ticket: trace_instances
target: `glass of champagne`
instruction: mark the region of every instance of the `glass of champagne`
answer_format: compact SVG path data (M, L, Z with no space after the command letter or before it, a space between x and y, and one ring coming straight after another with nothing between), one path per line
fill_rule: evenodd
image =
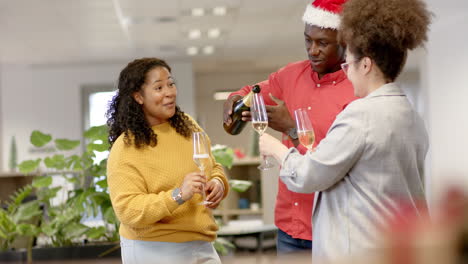
M312 151L312 147L313 147L315 139L315 134L310 120L307 111L307 109L301 108L294 111L295 115L295 116L297 128L297 132L299 140L300 143L310 151Z
M267 114L266 109L262 95L258 93L253 94L252 103L251 113L252 121L252 125L254 129L260 136L264 133L268 126L268 118ZM263 156L263 161L257 168L261 170L266 170L272 168L273 164L269 163L265 156Z
M205 175L204 174L204 170L210 159L208 142L206 134L203 132L193 132L192 136L193 140L193 159L196 164L200 170L201 174ZM210 204L213 202L206 201L206 196L204 186L203 184L202 188L202 192L203 202L199 203L203 205Z

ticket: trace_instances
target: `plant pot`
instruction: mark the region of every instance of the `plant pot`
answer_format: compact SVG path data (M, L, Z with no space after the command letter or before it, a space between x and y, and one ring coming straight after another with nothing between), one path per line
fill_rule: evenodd
M107 254L104 254L108 251L118 246L118 243L112 243L110 244L84 245L77 246L63 247L38 248L34 248L32 253L33 257L33 260L54 260L77 259L94 259L99 258L120 257L120 248L117 248Z
M20 249L22 250L12 250L0 252L0 263L9 262L26 262L27 258L26 251L25 249Z
M36 261L45 260L60 260L83 259L113 258L119 258L121 254L121 251L118 243L111 243L107 244L84 245L65 247L54 247L32 248L32 259ZM0 262L7 262L26 263L27 257L26 250L22 249L20 250L13 250L2 252L0 252Z

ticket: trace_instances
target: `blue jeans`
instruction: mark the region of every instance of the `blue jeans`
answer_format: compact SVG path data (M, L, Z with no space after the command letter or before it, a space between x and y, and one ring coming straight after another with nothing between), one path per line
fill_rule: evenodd
M278 255L296 252L299 251L307 250L311 251L312 247L312 242L311 240L307 240L294 238L289 235L280 229L278 229L277 244L277 251Z

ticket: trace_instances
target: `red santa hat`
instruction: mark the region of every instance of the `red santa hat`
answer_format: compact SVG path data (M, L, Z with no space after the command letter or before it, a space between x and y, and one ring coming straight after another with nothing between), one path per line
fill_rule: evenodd
M342 9L342 5L347 1L345 0L316 0L307 6L304 14L302 19L304 23L324 28L338 29L340 22L340 13Z

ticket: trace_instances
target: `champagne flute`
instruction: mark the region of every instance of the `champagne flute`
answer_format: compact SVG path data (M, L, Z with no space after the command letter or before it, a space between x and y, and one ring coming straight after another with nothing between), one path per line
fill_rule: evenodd
M307 109L303 108L301 108L294 111L295 115L297 128L297 132L299 140L300 143L310 151L312 151L312 148L314 144L315 139L315 135L311 122L309 118Z
M201 174L205 175L204 174L205 167L208 163L210 159L208 142L206 134L203 132L194 132L192 133L193 143L193 159L196 164L200 170ZM213 202L206 201L206 197L204 185L202 185L202 192L203 202L199 203L202 205L210 204Z
M268 117L266 111L266 109L262 95L258 93L253 94L252 103L251 113L252 121L252 125L254 129L260 136L264 133L268 126ZM265 156L263 156L263 161L257 168L261 170L266 170L271 168L274 166L270 163L269 163Z

